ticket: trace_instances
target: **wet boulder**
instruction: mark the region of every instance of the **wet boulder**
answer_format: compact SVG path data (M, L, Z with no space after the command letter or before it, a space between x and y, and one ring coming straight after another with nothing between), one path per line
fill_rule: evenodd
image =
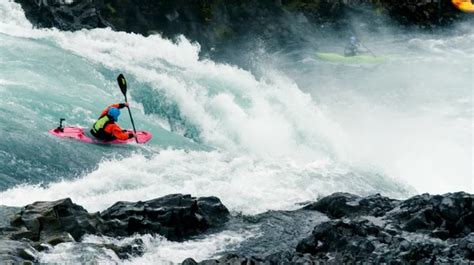
M416 196L404 201L400 204L399 209L392 211L388 217L392 219L405 230L411 232L423 232L442 239L465 236L474 231L474 195L462 192L450 193L443 195L434 195L424 194Z
M145 250L143 239L137 238L131 241L121 245L113 244L105 244L104 247L108 249L110 249L115 252L116 255L121 259L129 259L134 257L141 256L144 254Z
M7 240L3 239L5 240L0 240L0 261L2 261L2 264L32 264L38 262L38 251L34 249L28 241L24 240L20 241L11 240Z
M196 264L205 265L212 265L225 264L229 265L256 264L264 264L262 260L258 258L242 256L234 254L228 254L224 255L218 259L212 259L204 260L200 262L196 262L194 259L190 258L185 259L182 263L184 265L198 265Z
M91 0L74 1L54 0L31 1L27 0L15 0L16 2L21 4L27 18L34 26L49 28L54 27L63 30L74 30L100 28L110 26L101 16L99 1Z
M362 197L347 193L335 193L325 197L311 204L304 207L303 209L310 210L316 210L326 214L331 218L339 218L347 216L358 216L362 215L381 216L392 209L397 205L398 201L377 194L365 197Z
M129 236L136 233L141 234L159 234L165 236L168 240L181 241L191 236L199 234L210 228L222 225L229 219L229 212L217 197L206 197L196 198L189 195L174 194L143 202L118 202L100 214L101 218L105 220L105 223L108 228L105 234L112 236Z
M377 237L381 229L370 222L364 220L360 221L344 220L345 221L339 220L335 221L329 221L315 227L311 235L299 242L296 248L296 251L302 253L308 253L316 256L320 255L324 255L328 252L341 252L345 251L345 255L348 259L344 262L352 262L358 260L362 260L374 251L375 247L369 238Z
M53 244L77 240L77 241L85 234L95 234L98 232L96 226L101 221L93 215L90 215L83 207L73 203L69 198L48 202L44 201L36 202L23 207L20 212L15 215L11 221L11 228L16 229L9 237L13 239L17 239L26 238L33 241L41 241Z

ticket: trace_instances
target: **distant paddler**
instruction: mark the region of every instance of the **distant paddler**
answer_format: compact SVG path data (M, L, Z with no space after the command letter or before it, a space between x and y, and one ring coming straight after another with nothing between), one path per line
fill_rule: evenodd
M349 57L354 56L365 53L367 52L365 48L363 47L361 43L355 36L351 36L344 50L344 56Z
M386 61L386 58L377 56L368 48L359 41L355 36L351 36L348 43L344 49L344 55L339 54L335 53L326 53L318 52L315 54L317 59L322 61L326 61L342 63L355 64L365 63L374 64L382 63Z

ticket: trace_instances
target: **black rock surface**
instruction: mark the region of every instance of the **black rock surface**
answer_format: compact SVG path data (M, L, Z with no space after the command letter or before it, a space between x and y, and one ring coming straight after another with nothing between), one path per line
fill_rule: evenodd
M223 230L240 231L247 229L256 229L257 233L232 248L232 252L219 253L221 258L197 262L191 258L184 261L185 264L251 264L324 263L330 264L353 263L392 263L400 264L413 263L468 264L474 261L473 201L474 195L462 192L439 195L422 194L405 200L395 200L379 195L362 197L346 193L335 193L295 211L273 211L253 216L230 216L228 211L217 197L196 198L189 195L175 194L144 202L119 202L101 213L90 214L85 209L68 199L49 202L36 202L21 208L2 207L0 217L10 218L10 223L0 220L0 259L13 263L38 262L39 251L49 250L53 245L65 242L80 242L84 234L108 235L120 238L138 233L161 234L171 240L184 240L197 235L206 236L208 232L218 232ZM113 250L120 259L129 259L145 254L144 243L140 238L119 245L107 243L85 243L83 247L89 246Z
M16 240L0 239L0 260L2 264L32 264L38 262L38 251L32 247L28 241L22 240L18 241Z
M198 263L191 259L186 260L187 264L215 264L224 262L228 264L319 264L356 264L360 263L379 264L469 264L474 262L474 235L472 218L474 211L472 204L474 195L462 192L439 195L422 194L403 201L392 199L378 195L362 197L346 193L336 193L321 199L304 207L305 210L316 210L327 214L332 220L321 222L316 224L311 234L299 241L295 249L291 251L280 251L267 256L225 255L220 259L203 261Z
M50 239L58 241L58 238L62 238L68 241L70 237L77 241L85 234L94 234L98 233L98 225L101 221L95 216L90 214L81 206L75 204L68 198L50 202L37 202L23 207L19 213L15 215L11 221L11 227L18 229L18 231L11 234L10 237L16 239L26 238L33 241L41 241L50 243Z
M18 263L29 261L37 262L37 251L49 250L55 245L67 242L80 242L84 235L89 234L114 236L119 237L132 235L136 233L160 234L171 240L182 240L204 232L210 228L217 229L229 220L229 212L217 197L208 197L196 198L189 195L175 194L144 202L118 202L100 214L98 213L90 214L83 207L73 203L69 198L48 202L36 202L21 208L5 207L0 208L2 219L0 223L0 259ZM105 248L113 250L119 258L126 259L144 254L143 240L137 239L126 245L102 244Z
M312 204L305 206L304 209L311 210L316 210L325 213L331 218L339 218L349 216L369 215L378 217L383 215L395 207L397 201L380 195L380 194L364 197L359 196L347 193L335 193L326 197L325 197Z
M129 236L136 233L143 234L160 234L171 240L181 241L193 235L196 235L205 231L209 228L223 225L229 218L229 212L217 197L208 197L196 198L189 195L173 194L153 200L142 202L118 202L100 214L101 218L106 221L106 226L110 228L104 233L110 236Z

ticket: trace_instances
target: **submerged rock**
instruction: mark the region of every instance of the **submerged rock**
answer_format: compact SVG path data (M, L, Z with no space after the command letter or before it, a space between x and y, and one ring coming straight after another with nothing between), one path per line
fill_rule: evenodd
M118 202L100 214L101 218L105 219L107 228L106 234L110 236L129 236L136 233L143 234L160 234L171 240L181 241L189 237L203 232L212 227L217 227L228 221L229 217L229 212L217 197L208 197L196 198L189 195L174 194L152 200L143 202Z

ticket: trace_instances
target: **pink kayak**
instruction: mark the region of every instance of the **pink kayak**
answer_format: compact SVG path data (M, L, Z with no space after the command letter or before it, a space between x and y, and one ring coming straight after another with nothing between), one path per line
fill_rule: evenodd
M57 137L62 138L68 138L83 142L97 144L127 144L136 142L135 138L130 139L126 140L118 140L118 139L110 141L103 141L98 139L91 135L88 131L86 132L84 128L79 127L75 127L65 126L67 127L53 129L49 130L49 133ZM139 144L143 144L147 142L152 139L152 134L148 132L144 131L136 131L136 137ZM130 133L134 132L130 130L126 131Z

